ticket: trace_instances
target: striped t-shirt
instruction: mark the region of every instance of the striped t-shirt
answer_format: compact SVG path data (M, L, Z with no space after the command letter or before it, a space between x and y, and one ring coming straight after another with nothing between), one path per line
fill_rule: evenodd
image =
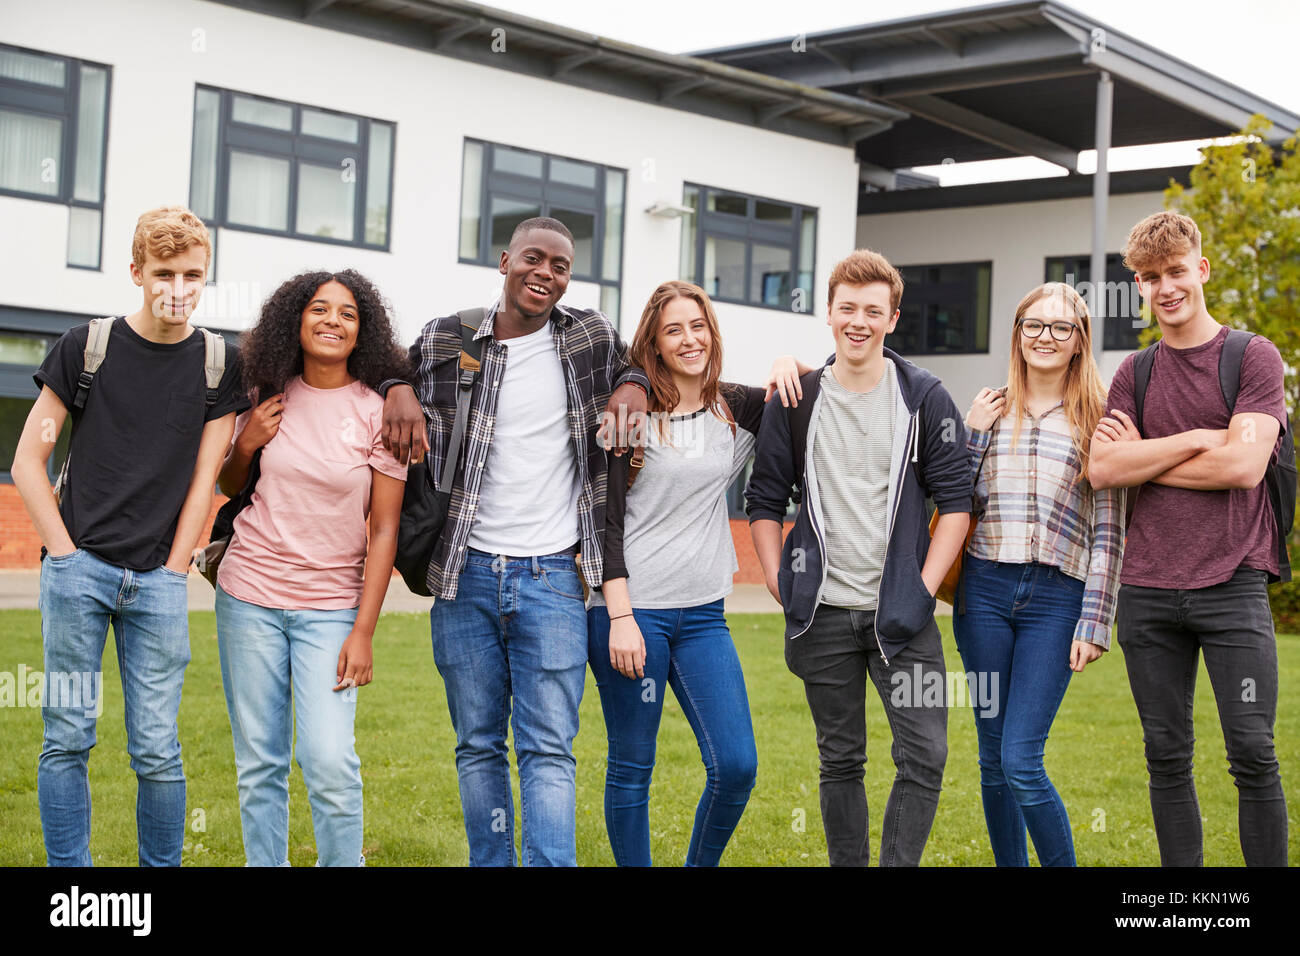
M894 362L886 360L880 381L868 393L854 392L839 384L829 365L821 376L821 403L812 450L826 546L826 579L820 602L853 609L875 609L887 543L888 495L896 403L898 391Z

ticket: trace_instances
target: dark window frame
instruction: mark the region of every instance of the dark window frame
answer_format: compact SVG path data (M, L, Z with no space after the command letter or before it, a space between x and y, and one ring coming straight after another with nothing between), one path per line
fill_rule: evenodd
M993 260L974 261L921 263L896 266L902 274L908 270L953 267L972 268L971 297L962 304L972 306L972 320L967 326L963 349L934 349L928 339L928 316L924 311L925 307L941 304L938 300L925 294L924 287L918 291L916 280L908 281L904 275L904 290L900 310L923 307L920 328L922 345L921 349L902 349L897 330L906 319L901 313L894 333L885 339L888 346L903 356L945 356L989 354L989 334L992 322ZM984 308L987 325L984 331L984 348L977 347L978 340L979 304L975 297L978 293L978 268L987 267L989 271L988 298Z
M113 73L110 65L91 60L69 57L8 43L0 43L0 48L63 63L65 84L61 92L44 85L0 76L0 107L16 112L59 120L62 126L60 155L57 161L60 168L58 193L50 195L0 187L0 196L39 201L92 210L99 213L98 264L93 266L65 262L65 267L95 272L103 271L102 238L107 171L107 148L111 110ZM100 143L100 180L97 200L87 200L75 198L76 181L77 126L81 92L81 70L83 66L105 71L105 96Z
M683 183L683 201L685 205L689 189L697 190L697 201L692 222L684 227L683 242L693 235L694 249L694 275L682 277L706 290L713 301L786 313L809 314L814 311L813 297L816 278L817 231L820 224L818 207L688 181ZM795 310L790 304L780 305L716 294L708 290L703 273L705 244L710 236L719 239L743 242L745 246L744 287L748 291L753 285L753 248L755 244L788 248L790 255L790 296L803 287L799 285L799 274L806 271L810 278L807 294L807 309ZM756 209L759 202L790 208L792 221L789 226L777 225L756 218ZM746 202L745 216L707 210L709 194L739 198ZM809 213L814 217L812 255L807 269L801 268L800 249L804 216Z
M89 321L90 316L15 307L0 307L0 334L13 334L39 336L51 339L51 346L64 333L75 326ZM40 393L31 376L39 366L10 363L0 363L0 399L15 399L34 402ZM52 483L57 476L69 438L71 419L69 415L54 451L47 462L47 474ZM0 484L12 484L11 462L0 461Z
M476 257L461 255L464 224L457 206L458 226L457 261L461 264L498 268L501 250L493 248L491 232L491 206L493 197L538 204L541 216L550 216L554 208L568 209L593 216L591 273L570 272L570 280L611 289L620 295L626 242L628 170L576 157L557 154L466 136L462 143L462 173L460 194L462 202L468 185L465 144L474 143L482 148L477 216L479 229ZM605 278L606 204L607 175L610 171L621 173L623 180L620 202L622 214L618 261L614 279ZM542 162L542 176L538 178L493 169L493 151L498 148L539 157ZM596 174L595 186L590 189L563 182L552 182L550 176L552 159L594 167ZM612 318L617 326L617 315Z
M1103 350L1128 352L1141 348L1139 338L1142 328L1132 326L1132 316L1111 316L1108 309L1103 321ZM1044 258L1044 281L1063 281L1073 273L1074 279L1073 287L1090 280L1091 258L1090 254L1067 256L1050 256ZM1123 253L1106 253L1106 282L1123 282L1129 285L1129 301L1140 303L1141 299L1133 278L1134 272L1123 267ZM1055 266L1061 270L1061 279L1051 277Z
M212 213L203 220L210 227L382 252L391 252L397 128L397 122L206 84L195 84L194 101L195 117L202 91L219 96ZM228 221L230 151L288 161L289 168L285 230ZM343 160L354 159L357 172L354 182L353 240L296 232L299 192L299 163L340 169ZM365 242L367 189L370 175L369 155L372 124L382 124L391 128L391 147L388 172L387 215L383 244ZM291 130L279 130L233 119L233 106L236 96L286 107L292 111ZM358 122L357 143L332 140L301 132L303 110L343 117ZM191 208L195 208L193 151L197 150L198 123L192 123L192 149L190 191Z

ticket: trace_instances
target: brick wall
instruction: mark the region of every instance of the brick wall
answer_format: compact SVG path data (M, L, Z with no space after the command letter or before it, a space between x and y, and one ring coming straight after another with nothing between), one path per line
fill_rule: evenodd
M39 565L41 543L29 519L15 487L11 484L0 484L0 570L23 569L36 569ZM740 568L735 578L735 584L763 584L761 568L751 541L747 521L733 518L730 523ZM200 546L207 543L209 529L218 509L227 499L222 496L214 496L207 526L199 542Z

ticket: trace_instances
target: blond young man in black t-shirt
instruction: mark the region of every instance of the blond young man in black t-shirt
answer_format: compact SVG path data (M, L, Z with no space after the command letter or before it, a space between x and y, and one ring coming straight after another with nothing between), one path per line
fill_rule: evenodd
M229 350L218 387L208 388L206 336L188 323L202 292L211 255L211 240L200 219L183 207L164 207L141 215L133 239L131 277L144 292L140 310L112 320L102 364L91 376L83 366L90 326L76 326L57 342L34 377L41 390L20 437L10 473L44 545L39 588L46 686L42 709L44 737L36 781L48 864L90 866L88 759L103 701L102 659L108 626L112 622L122 683L128 750L138 780L137 823L141 866L180 865L187 799L176 723L189 651L186 584L191 555L208 517L216 475L232 435L236 414L247 407L237 351ZM57 502L48 480L47 461L68 414L73 422L67 481Z

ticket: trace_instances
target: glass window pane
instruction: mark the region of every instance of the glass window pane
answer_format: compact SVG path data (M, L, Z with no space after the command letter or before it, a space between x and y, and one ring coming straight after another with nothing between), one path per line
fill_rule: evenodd
M755 243L752 247L752 262L749 301L777 307L788 307L791 303L791 249Z
M483 144L468 141L464 143L459 256L463 259L479 260L480 224L480 214L482 198L483 158Z
M747 197L725 193L709 192L707 207L708 211L744 216L748 216L748 201Z
M594 262L593 258L595 227L595 218L594 214L552 207L549 214L569 228L574 238L574 260L571 272L576 276L591 276L594 272Z
M975 351L986 352L988 347L991 301L991 265L981 265L977 270L975 288L975 306L976 312L973 345Z
M40 336L20 333L0 332L0 364L18 365L35 367L41 364L53 343L53 339Z
M511 236L516 225L523 220L541 215L540 204L501 197L492 197L490 206L491 224L489 259L497 255L508 248Z
M300 234L351 241L354 236L354 220L356 197L355 178L345 177L343 168L300 163L298 169L298 190L296 231Z
M364 242L377 245L386 245L388 240L389 208L389 196L393 156L393 143L394 127L389 123L371 122L369 132L369 156L367 168L367 179Z
M11 468L18 441L35 399L2 397L0 401L0 474L7 474ZM66 455L71 427L71 416L68 416L58 437L48 463L47 471L51 481L57 476Z
M67 255L67 265L98 269L100 265L100 230L101 214L99 210L80 207L70 207Z
M234 96L232 108L232 120L292 132L293 124L293 108L289 105L241 96Z
M704 245L703 286L709 295L717 297L743 300L745 296L745 242L706 236Z
M927 310L926 329L926 341L929 353L955 352L966 351L967 310L962 304L950 302L941 304L930 304Z
M620 291L618 286L602 285L600 295L600 310L610 321L616 329L620 329Z
M58 119L0 109L0 188L55 197L59 194L59 163L61 155L63 123Z
M215 91L201 89L196 91L194 137L191 164L191 178L190 201L191 208L201 219L210 220L216 216L216 199L220 94Z
M553 182L564 183L586 188L596 189L596 168L590 165L552 157L550 164L549 180Z
M809 210L803 210L801 217L799 251L797 266L797 285L804 293L801 311L812 311L812 299L815 256L816 212Z
M702 277L696 274L696 259L697 231L699 204L699 188L694 186L685 186L683 204L692 209L694 213L681 215L681 250L679 276L682 280L700 284L704 283Z
M902 354L918 354L922 352L924 331L922 318L923 310L919 304L908 304L905 297L900 307L900 317L893 332L887 336L886 343L889 347Z
M231 150L227 191L227 222L281 231L286 231L288 226L288 204L290 169L289 160L251 154Z
M357 143L359 135L359 121L353 117L307 109L302 109L300 133L307 135L350 143Z
M601 273L605 280L619 281L621 273L621 244L623 229L623 204L625 173L615 170L605 170L605 207L604 236Z
M493 170L541 179L542 175L542 156L534 154L527 153L501 146L493 146Z
M772 223L789 225L793 223L793 208L788 205L775 203L763 200L755 200L755 219Z
M102 199L103 149L106 113L108 78L107 71L100 68L81 66L80 99L78 107L74 191L74 198L97 203Z
M65 64L64 60L13 50L0 50L0 77L37 84L62 88L66 85Z

